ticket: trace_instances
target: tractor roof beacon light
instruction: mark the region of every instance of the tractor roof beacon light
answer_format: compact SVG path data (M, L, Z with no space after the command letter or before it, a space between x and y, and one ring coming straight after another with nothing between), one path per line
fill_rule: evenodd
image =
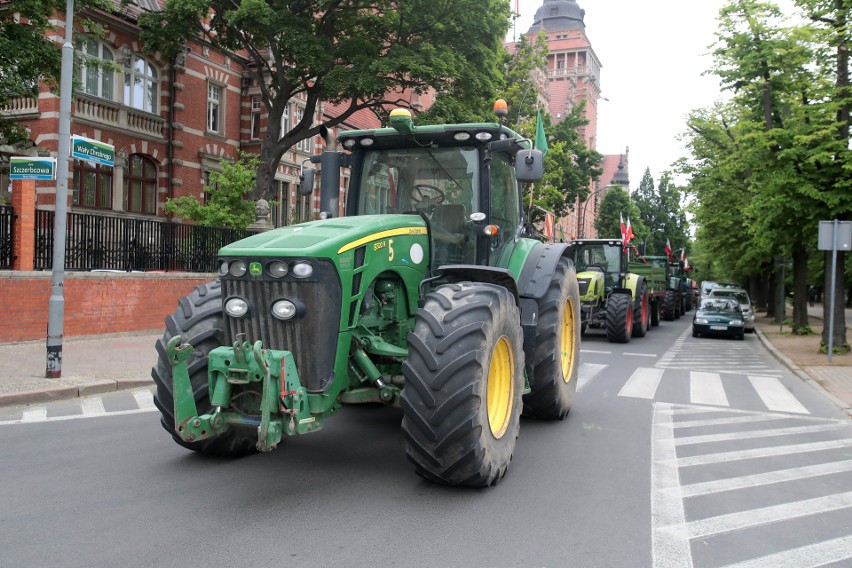
M402 134L414 134L414 127L411 112L407 109L400 108L398 109L394 109L390 114L390 124L393 129Z
M498 117L498 122L502 125L503 120L508 114L508 107L506 101L503 99L497 99L494 104L493 109L494 114Z

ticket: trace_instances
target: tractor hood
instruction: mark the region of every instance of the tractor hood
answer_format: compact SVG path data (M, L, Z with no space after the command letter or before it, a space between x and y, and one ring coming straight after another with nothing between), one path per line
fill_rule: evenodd
M426 223L420 216L409 214L358 216L315 221L281 228L258 234L235 242L220 249L219 256L267 256L271 257L288 256L318 257L333 258L342 253L374 241L396 236L427 235Z
M578 282L580 299L583 301L589 301L594 299L596 295L602 293L604 289L604 275L602 272L593 270L594 271L584 271L577 274L577 278Z

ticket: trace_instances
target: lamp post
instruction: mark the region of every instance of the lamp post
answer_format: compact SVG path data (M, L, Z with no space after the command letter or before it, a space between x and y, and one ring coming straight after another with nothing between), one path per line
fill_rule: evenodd
M585 236L586 206L587 207L593 196L608 188L604 188L600 188L591 193L587 198L584 203L582 210L582 225L578 228L580 228L580 235L583 239Z
M663 228L656 228L649 232L646 236L643 241L643 245L642 254L646 256L647 256L647 241L650 236L651 235L656 232L660 232L664 230Z

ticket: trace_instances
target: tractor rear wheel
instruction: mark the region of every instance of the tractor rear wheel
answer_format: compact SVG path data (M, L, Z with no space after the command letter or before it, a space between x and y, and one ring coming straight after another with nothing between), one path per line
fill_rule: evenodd
M212 408L208 388L207 362L210 351L225 344L225 336L222 309L221 283L217 281L197 286L191 294L180 299L178 309L165 319L166 327L164 337L155 343L159 358L157 364L151 371L156 387L154 402L161 414L161 424L179 445L200 453L227 456L239 456L256 452L257 435L253 430L231 428L220 436L196 442L184 442L175 431L172 367L167 352L167 344L174 337L180 335L182 343L190 343L193 347L193 354L186 363L194 395L197 411L201 414L209 412Z
M634 316L632 335L634 337L644 337L650 326L649 319L649 310L647 290L645 281L641 281L637 286L637 292L633 307L633 318Z
M423 307L416 312L414 331L408 335L409 355L403 366L405 386L401 393L402 425L408 459L414 464L417 473L428 480L447 484L485 487L496 484L505 474L512 458L518 432L522 405L524 354L519 310L511 293L505 288L492 284L473 282L462 282L440 286L427 296Z
M676 299L674 290L666 290L663 301L662 314L663 319L667 321L674 321L676 317Z
M629 343L632 334L633 320L633 301L630 294L622 293L612 293L607 301L606 328L607 335L609 342L618 343Z
M575 269L568 259L561 258L545 294L538 302L538 323L536 330L533 366L533 373L530 379L531 392L523 397L523 415L544 420L562 420L567 416L575 400L579 362L579 348L578 335L584 331L579 320L579 293Z
M661 318L661 303L658 296L650 303L650 322L651 326L659 326Z

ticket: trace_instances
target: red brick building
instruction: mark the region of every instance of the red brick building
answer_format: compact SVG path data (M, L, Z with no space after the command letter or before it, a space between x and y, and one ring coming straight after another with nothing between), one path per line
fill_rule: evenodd
M220 168L220 159L236 160L240 150L258 154L267 119L259 88L251 81L246 60L236 54L222 52L199 41L189 43L185 51L174 59L143 53L135 18L142 10L157 6L154 1L136 0L114 14L100 13L86 15L104 26L106 32L101 39L76 28L74 49L113 67L80 66L74 73L82 86L73 95L71 133L112 144L117 154L114 169L79 161L69 163L69 211L144 217L164 217L163 207L167 198L191 195L203 199L205 182L210 172ZM31 131L29 148L0 147L0 189L9 189L8 157L13 154L57 156L59 123L59 96L42 87L38 98L19 99L1 112L4 117L15 119ZM307 139L290 148L282 158L275 176L279 205L273 216L276 225L310 217L316 205L297 195L298 172L304 159L319 151L320 139ZM37 208L55 208L56 182L37 182ZM371 128L381 126L371 112L362 112L352 117L342 128ZM284 118L284 129L302 119L304 101L292 99ZM314 119L315 123L337 114L337 107L320 104ZM64 33L63 15L56 14L59 29L54 41L61 44ZM432 99L427 96L412 102L427 108Z
M546 91L549 111L553 120L558 123L579 104L585 100L584 116L589 122L580 132L589 148L597 148L598 103L601 97L601 62L596 54L586 33L584 18L585 12L575 0L545 0L536 12L533 23L525 35L533 42L541 30L546 34L548 47ZM574 213L560 220L559 225L566 238L581 235L588 237L596 236L594 224L598 204L606 193L606 189L614 181L626 188L629 182L627 159L625 155L605 156L603 164L604 173L599 181L590 188L591 192L588 202L577 202Z

